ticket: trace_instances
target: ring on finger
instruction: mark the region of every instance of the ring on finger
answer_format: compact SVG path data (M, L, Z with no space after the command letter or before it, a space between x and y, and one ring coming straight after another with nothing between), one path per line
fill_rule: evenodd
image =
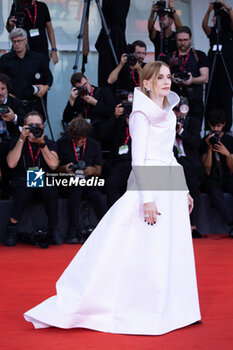
M145 218L149 218L149 214L145 214Z

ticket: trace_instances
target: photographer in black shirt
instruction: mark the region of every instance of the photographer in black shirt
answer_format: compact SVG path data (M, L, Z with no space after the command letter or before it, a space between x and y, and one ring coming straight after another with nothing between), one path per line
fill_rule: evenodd
M62 239L58 232L58 195L56 189L53 187L41 187L35 188L34 185L29 187L27 183L27 171L31 170L35 172L35 176L40 177L45 172L50 172L56 170L58 163L58 156L56 150L56 145L54 141L48 139L44 134L44 129L43 118L37 111L32 111L25 116L25 121L20 136L13 138L10 144L7 160L8 165L12 170L12 185L14 192L14 200L9 223L7 229L5 243L8 246L14 246L17 242L17 223L26 204L34 194L35 195L42 200L48 215L48 223L49 233L53 244L62 245Z
M92 85L87 77L83 74L78 72L79 73L74 73L71 77L71 82L72 86L69 99L65 109L63 113L63 122L68 123L81 114L93 127L90 137L100 141L100 133L107 121L112 115L116 104L114 95L110 89L106 87L99 88Z
M57 141L60 162L59 171L62 173L67 173L68 175L74 175L75 179L79 180L81 178L86 180L95 177L95 178L101 175L102 163L102 153L100 143L93 139L88 137L92 127L88 122L81 118L75 118L68 127L67 132L62 138ZM68 197L69 219L69 233L66 242L71 244L76 243L83 243L84 239L78 231L79 225L79 214L82 195L92 200L98 217L100 220L107 210L107 206L99 189L97 186L82 186L78 184L66 188L61 190L65 191Z
M106 190L108 206L110 207L122 196L125 191L127 186L127 182L131 169L131 138L129 132L129 116L132 110L132 103L126 100L122 100L115 108L114 114L105 127L103 131L103 136L106 142L108 142L110 151L110 169L109 173L107 177L105 189Z
M147 52L146 53L147 48L145 43L140 40L135 40L132 44L127 46L128 51L122 54L121 59L119 63L116 67L110 74L107 80L108 84L113 87L111 88L115 91L119 89L124 89L129 92L133 92L135 87L140 86L140 75L143 68L145 64L144 62Z
M4 73L11 79L12 87L11 91L13 95L20 99L24 108L25 114L33 110L39 111L42 115L44 114L40 98L44 96L50 88L53 82L53 78L45 57L40 53L32 51L27 49L27 34L25 30L21 28L14 28L9 35L11 41L14 49L10 52L5 54L0 57L0 72Z
M208 83L209 75L208 61L204 52L195 49L191 47L192 37L191 31L189 27L184 26L177 29L176 36L177 50L170 55L170 63L172 75L172 90L180 96L184 96L188 98L189 106L189 113L190 117L194 117L200 119L202 122L203 114L203 84Z
M217 109L210 112L209 121L210 133L202 139L201 150L202 158L205 169L205 179L203 185L203 190L208 194L213 205L220 213L225 223L229 225L232 230L233 223L233 209L227 205L223 195L224 192L233 194L233 137L223 132L224 127L226 122L225 113L223 110L217 110ZM229 234L233 237L233 231Z
M155 59L156 61L161 54L160 59L168 63L168 54L176 50L176 37L175 32L171 29L174 22L176 30L182 26L182 24L177 14L175 9L173 0L168 0L168 9L162 10L162 17L160 14L158 3L163 3L163 1L153 1L151 12L148 21L148 30L150 39L154 45L155 51ZM161 31L156 30L154 26L155 22L155 14L158 14L160 18L160 26L163 30L163 34L161 37ZM162 41L162 47L161 45L161 39ZM163 49L161 53L161 48Z
M9 96L10 86L10 79L5 75L0 73L0 156L1 180L2 191L1 198L6 199L10 197L11 193L10 186L10 171L6 162L6 158L8 151L10 141L12 137L19 135L19 126L22 126L24 122L24 112L20 100L10 95Z
M228 73L233 85L233 59L232 61L233 53L233 10L226 2L222 1L211 2L203 20L202 25L203 29L209 40L210 45L210 49L208 53L208 58L210 65L210 69L212 68L213 62L217 49L219 49L225 62ZM226 123L224 127L224 131L228 131L231 129L232 121L232 90L227 77L224 65L219 54L216 60L213 76L206 108L205 123L206 129L208 129L208 120L209 112L214 109L224 109L226 116ZM213 27L208 25L210 14L214 9L213 19L212 17ZM219 38L219 47L217 48L218 40ZM217 24L217 16L219 20Z
M194 200L195 205L190 216L192 235L193 238L201 238L202 236L197 227L198 216L200 195L199 194L199 185L202 179L203 175L203 166L199 152L199 149L201 141L200 133L201 129L201 123L199 119L195 118L190 118L189 113L188 115L189 109L187 99L183 97L181 97L179 105L174 108L174 112L177 117L176 133L175 146L175 155L179 164L181 164L184 170L186 181L190 194Z
M26 30L28 35L28 42L30 50L38 52L44 54L47 60L49 59L48 50L48 42L47 35L51 45L51 50L50 57L55 65L58 61L58 58L55 37L54 31L51 20L48 7L44 2L32 0L16 0L12 5L9 17L6 24L6 28L9 33L15 26L20 27Z

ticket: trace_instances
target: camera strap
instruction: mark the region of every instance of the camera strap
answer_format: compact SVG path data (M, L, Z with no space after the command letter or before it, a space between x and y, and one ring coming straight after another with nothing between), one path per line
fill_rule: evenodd
M135 84L135 86L139 87L140 85L140 76L138 73L138 83L136 80L135 76L134 69L132 69L131 72L132 77Z
M79 161L78 153L77 153L75 141L72 139L73 146L75 155L77 162ZM85 140L83 145L83 149L82 156L81 160L83 160L84 153L86 146L86 140Z
M189 60L190 52L191 51L189 51L184 61L183 60L182 54L181 56L179 53L179 58L183 61L180 68L181 72L183 72L187 64L188 58Z
M127 144L130 137L129 130L128 126L127 128L126 126L126 138L124 144L125 146Z
M33 28L35 28L36 21L37 17L37 5L35 0L34 6L35 8L34 19L33 19L31 14L28 8L26 8L26 10L28 14L29 18L33 25Z
M28 144L31 157L33 164L34 167L36 163L36 161L37 159L41 150L40 144L37 152L37 153L35 157L34 159L34 157L32 148L29 138L28 140Z

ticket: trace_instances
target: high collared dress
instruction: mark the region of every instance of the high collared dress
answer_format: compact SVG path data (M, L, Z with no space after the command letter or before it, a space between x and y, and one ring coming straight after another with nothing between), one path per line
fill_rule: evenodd
M129 178L127 191L109 210L58 280L56 286L57 295L51 297L24 314L26 320L32 322L35 328L57 327L64 328L87 328L110 333L159 335L191 324L201 319L199 306L193 249L188 208L187 191L182 167L177 163L172 151L175 137L176 118L172 109L179 101L178 96L171 91L168 97L169 105L164 109L159 108L155 103L138 89L135 89L133 107L133 111L130 117L130 133L132 140L132 172ZM160 212L155 225L149 225L144 222L143 203L153 201Z

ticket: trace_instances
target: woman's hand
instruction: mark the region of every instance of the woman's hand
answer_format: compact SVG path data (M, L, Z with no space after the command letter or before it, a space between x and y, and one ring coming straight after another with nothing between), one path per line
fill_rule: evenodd
M189 213L190 215L192 211L194 206L194 201L192 197L191 197L189 193L188 194L188 201L189 209Z
M155 224L156 224L156 215L161 215L157 209L157 208L154 203L154 202L143 203L144 218L145 222L152 225Z

